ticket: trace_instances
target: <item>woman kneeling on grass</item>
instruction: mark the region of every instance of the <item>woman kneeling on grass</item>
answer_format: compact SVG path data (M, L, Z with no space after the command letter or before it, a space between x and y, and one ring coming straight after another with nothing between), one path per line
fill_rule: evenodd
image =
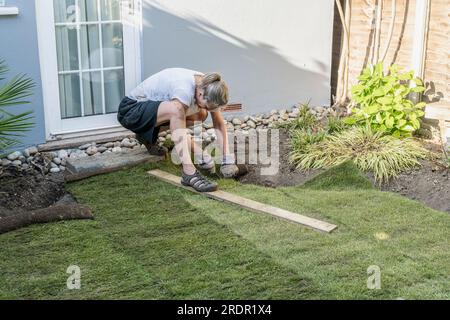
M128 94L120 103L118 111L118 121L126 128L134 132L139 142L145 145L150 154L163 154L168 150L162 150L156 146L160 126L169 123L176 152L182 163L182 176L181 183L201 192L207 192L217 190L217 184L210 181L198 172L191 159L191 150L194 154L195 162L200 169L210 170L214 168L214 162L211 156L193 141L185 127L205 120L210 112L217 137L217 141L222 152L223 158L220 171L224 177L234 177L238 172L234 155L229 153L227 132L225 123L219 108L228 103L228 87L217 73L204 74L196 71L180 68L171 68L164 70L149 77Z

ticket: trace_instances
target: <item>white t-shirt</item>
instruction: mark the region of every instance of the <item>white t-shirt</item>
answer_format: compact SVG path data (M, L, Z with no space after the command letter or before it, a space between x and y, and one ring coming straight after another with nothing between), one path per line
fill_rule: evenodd
M203 75L203 73L197 71L181 68L167 68L149 77L140 84L127 95L131 99L139 101L145 101L149 100L156 101L169 101L175 99L177 99L185 105L188 106L186 115L196 114L199 110L198 107L195 103L195 87L196 87L194 75Z

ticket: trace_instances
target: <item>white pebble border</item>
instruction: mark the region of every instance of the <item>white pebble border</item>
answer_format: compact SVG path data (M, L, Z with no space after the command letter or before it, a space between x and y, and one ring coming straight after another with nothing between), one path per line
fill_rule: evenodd
M59 173L65 171L67 159L87 157L94 157L100 154L123 152L139 148L145 148L136 139L130 137L119 141L100 143L92 142L81 145L77 148L65 149L39 153L37 147L33 146L20 151L15 151L0 160L0 167L16 166L20 169L25 170L32 168L31 164L35 157L45 156L46 159L51 159L45 169L45 173ZM255 130L273 128L277 123L280 124L294 120L299 115L299 107L295 106L290 109L273 110L267 113L251 116L250 115L229 117L225 119L228 132L233 132L247 134ZM216 138L212 123L204 123L200 126L188 128L190 134L195 137L200 137L207 143L213 142ZM310 112L319 119L329 116L329 115L336 116L337 112L329 107L311 107ZM171 132L168 130L159 132L158 139L158 145L163 146L165 141L171 138Z

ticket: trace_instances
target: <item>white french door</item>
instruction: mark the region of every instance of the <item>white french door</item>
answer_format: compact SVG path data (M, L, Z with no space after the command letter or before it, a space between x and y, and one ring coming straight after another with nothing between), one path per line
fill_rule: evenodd
M51 139L58 135L108 128L117 126L116 114L119 103L125 93L133 88L140 80L140 31L141 19L140 0L36 0L38 35L45 115L47 139Z

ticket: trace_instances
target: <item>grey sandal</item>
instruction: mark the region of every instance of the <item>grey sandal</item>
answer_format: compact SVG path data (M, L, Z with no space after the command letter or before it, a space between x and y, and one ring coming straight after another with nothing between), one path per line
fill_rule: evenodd
M187 186L193 187L196 191L203 192L207 192L216 191L217 189L217 184L210 181L202 175L201 176L200 172L196 171L193 175L188 175L183 172L182 174L181 183L182 185Z

